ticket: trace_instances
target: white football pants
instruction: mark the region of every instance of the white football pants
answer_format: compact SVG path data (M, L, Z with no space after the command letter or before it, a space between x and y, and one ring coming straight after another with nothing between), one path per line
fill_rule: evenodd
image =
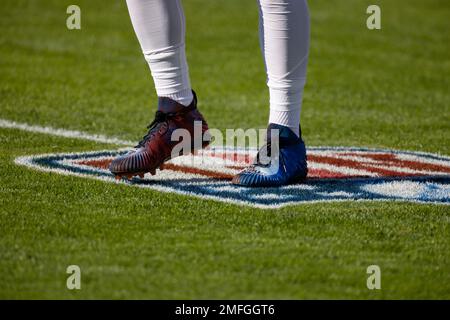
M260 41L267 73L267 83L270 94L270 112L269 123L275 123L289 127L298 134L303 90L306 80L306 72L309 48L309 14L306 0L258 0L259 12L259 27ZM132 23L146 60L150 68L158 96L163 96L171 98L184 105L188 105L193 100L185 51L185 20L181 0L127 0L128 7Z

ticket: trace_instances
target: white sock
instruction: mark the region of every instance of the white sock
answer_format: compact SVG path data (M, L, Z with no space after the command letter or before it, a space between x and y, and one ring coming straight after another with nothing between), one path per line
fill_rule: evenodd
M309 50L309 14L306 0L259 0L260 18L259 28L260 32L260 41L267 73L270 96L270 113L269 122L289 127L298 135L299 129L303 89L306 82L306 72Z
M127 0L127 4L133 26L146 60L149 65L158 97L168 97L178 102L183 105L188 106L193 100L185 51L185 20L183 11L180 0Z
M299 127L301 108L302 97L302 93L290 93L285 91L275 90L270 87L270 110L269 123L277 124L289 127L298 137L299 135Z

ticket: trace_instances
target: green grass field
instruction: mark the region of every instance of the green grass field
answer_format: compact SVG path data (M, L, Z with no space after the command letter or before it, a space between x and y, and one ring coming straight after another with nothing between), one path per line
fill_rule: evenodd
M30 154L100 150L114 146L2 128L0 134L0 298L136 298L140 299L267 298L349 298L353 299L450 298L450 206L407 203L351 202L298 205L275 210L263 210L73 177L35 171L13 164L16 157ZM450 155L450 39L449 28L450 2L443 0L376 0L309 0L312 22L311 54L302 115L303 134L308 145L379 147L423 151ZM82 12L82 30L70 31L66 28L66 7L74 1L38 0L3 0L0 10L0 118L37 125L76 130L133 140L139 140L153 116L156 98L150 75L131 26L124 1L76 1ZM199 106L211 126L219 128L265 128L268 115L268 95L257 33L257 7L255 1L229 0L224 1L184 0L188 31L187 46L192 83L199 96ZM367 5L378 3L382 9L382 31L370 31L365 27ZM69 291L66 287L66 266L78 264L82 271L82 290ZM370 291L366 286L366 267L373 263L382 268L382 289Z

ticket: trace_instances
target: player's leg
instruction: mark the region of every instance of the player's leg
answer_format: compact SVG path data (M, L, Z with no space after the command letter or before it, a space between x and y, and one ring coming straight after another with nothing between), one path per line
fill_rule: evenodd
M261 17L260 24L261 44L267 73L270 96L270 114L269 123L277 124L288 127L298 135L299 133L300 113L302 102L303 90L306 80L306 73L309 49L309 14L306 0L259 0Z
M236 176L232 181L237 184L251 186L273 186L287 184L303 179L307 175L306 154L305 146L301 138L300 121L300 115L304 85L306 81L306 71L309 49L309 14L306 0L259 0L260 20L260 40L267 73L268 84L270 95L270 110L268 134L267 141L271 144L270 138L273 129L277 129L279 134L278 154L270 155L272 159L270 165L258 163L258 158L256 163Z
M134 150L113 160L110 166L110 171L120 177L124 175L129 177L147 172L154 174L156 168L160 167L164 162L174 156L172 152L177 142L171 140L173 131L177 129L183 129L190 134L188 138L193 140L195 123L200 126L203 134L207 129L207 124L196 107L197 100L191 88L185 52L185 23L184 14L180 0L127 0L128 7L132 23L146 60L150 68L158 97L158 110L154 120L149 126L149 131L139 143ZM208 144L201 141L192 142L188 148L182 151L192 152L195 147L202 147ZM196 136L197 140L203 138Z
M192 102L193 96L192 94L185 51L185 22L184 13L181 5L180 0L127 0L128 9L133 26L143 52L145 58L149 65L158 97L168 97L186 106Z

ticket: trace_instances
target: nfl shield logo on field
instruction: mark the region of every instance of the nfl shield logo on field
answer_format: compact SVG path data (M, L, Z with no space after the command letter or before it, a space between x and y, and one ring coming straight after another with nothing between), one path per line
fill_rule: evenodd
M345 147L313 147L308 149L308 178L304 183L274 188L250 188L231 185L231 178L243 168L252 162L256 154L256 149L214 147L201 151L195 155L178 157L166 163L164 170L158 171L155 176L145 175L144 179L134 178L129 181L116 182L133 186L203 198L263 208L276 208L289 205L315 202L361 200L394 201L404 201L450 204L450 158L433 154L416 152ZM16 158L16 163L42 170L103 180L107 182L115 182L114 178L107 168L114 157L127 151L123 150L80 153L42 155Z

